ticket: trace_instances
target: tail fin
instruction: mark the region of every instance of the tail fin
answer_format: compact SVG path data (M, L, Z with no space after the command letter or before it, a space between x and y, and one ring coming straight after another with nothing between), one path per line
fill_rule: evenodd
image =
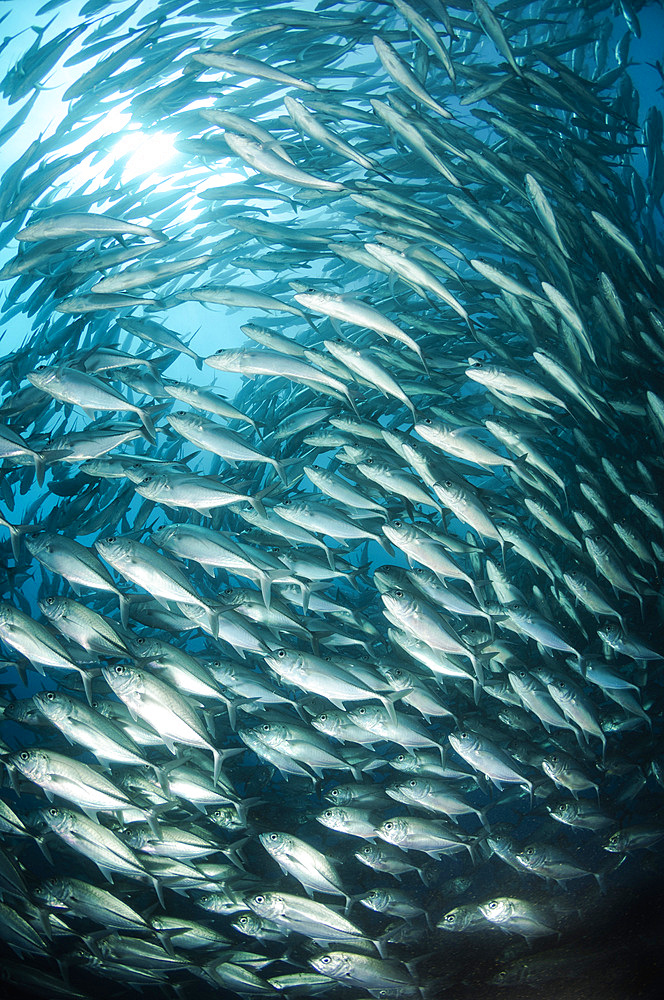
M44 457L41 453L33 452L33 458L37 483L40 487L43 485L45 472L45 464Z
M136 411L145 429L147 435L152 443L156 443L156 432L154 424L150 415L143 409L137 408Z

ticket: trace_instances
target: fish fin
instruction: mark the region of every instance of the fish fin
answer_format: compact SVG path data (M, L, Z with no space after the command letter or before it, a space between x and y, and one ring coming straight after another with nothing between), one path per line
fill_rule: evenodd
M212 748L212 752L214 765L213 774L213 783L217 786L221 772L222 761L222 757L219 752L216 748Z
M136 412L140 419L143 425L145 433L145 435L152 445L156 442L156 430L151 416L145 409L137 408Z
M412 688L401 691L391 692L385 695L376 694L375 696L382 702L387 711L391 721L396 725L397 719L394 704L408 694L412 692Z
M157 877L150 876L150 880L154 888L160 905L165 911L165 904L162 885L160 881Z
M26 667L24 663L19 661L15 661L15 667L18 673L20 679L23 686L27 686L27 671Z
M82 681L88 705L92 706L93 701L92 682L92 678L89 672L83 668L77 668Z
M126 629L128 627L129 615L129 604L130 602L126 595L120 593L118 594L120 613L122 627Z
M110 884L114 884L113 883L112 871L105 866L98 862L96 862L97 866L104 877Z
M43 485L45 473L45 463L44 456L39 453L34 453L33 458L37 483L40 487ZM14 548L14 534L12 531L12 547L14 551L15 558L17 558Z
M146 819L149 826L156 839L160 841L163 839L162 832L155 816L156 810L149 810L146 815ZM167 806L171 806L169 802Z

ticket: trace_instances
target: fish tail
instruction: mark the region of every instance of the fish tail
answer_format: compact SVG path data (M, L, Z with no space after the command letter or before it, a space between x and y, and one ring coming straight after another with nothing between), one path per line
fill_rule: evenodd
M92 677L89 671L81 667L77 668L83 684L84 690L88 704L92 706L93 702L92 681Z
M483 667L479 659L473 654L471 654L471 661L479 684L481 687L484 683L484 672Z
M219 619L220 611L214 611L210 608L206 607L208 622L213 639L217 639L219 634Z
M282 465L279 461L273 459L269 461L273 466L279 477L284 484L284 485L288 486L288 481L286 477L285 471Z
M394 707L394 703L400 700L409 691L396 691L386 695L380 695L378 696L386 709L392 722L396 724L397 720L396 711Z
M156 439L156 430L151 416L143 409L137 408L136 411L145 429L145 431L151 443L155 443Z
M260 585L261 593L266 609L269 610L271 602L271 578L269 574L263 573L260 577Z
M130 598L126 595L119 592L118 595L121 620L121 624L125 630L128 626Z
M45 461L44 456L40 453L34 453L33 458L37 483L40 487L43 485L45 474Z
M20 536L35 529L31 526L27 525L15 525L5 522L5 525L8 529L10 533L10 538L13 556L17 564L19 562L20 554Z
M154 888L159 902L163 910L165 910L165 901L164 901L162 885L158 877L153 876L149 876L149 879L152 884Z

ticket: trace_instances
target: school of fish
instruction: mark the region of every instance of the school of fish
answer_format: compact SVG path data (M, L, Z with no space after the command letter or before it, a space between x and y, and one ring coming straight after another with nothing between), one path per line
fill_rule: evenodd
M664 417L663 117L660 107L640 108L629 49L641 35L639 3L404 0L246 2L242 0L87 0L75 19L51 0L19 40L24 52L2 79L1 150L26 131L40 99L67 75L58 113L4 170L0 185L3 354L0 363L0 635L1 643L0 960L13 997L124 997L129 987L149 997L268 996L399 1000L523 995L596 973L595 952L575 946L579 929L619 903L630 879L654 877L664 843L663 669ZM171 137L177 160L143 181L126 179L112 143L136 130Z

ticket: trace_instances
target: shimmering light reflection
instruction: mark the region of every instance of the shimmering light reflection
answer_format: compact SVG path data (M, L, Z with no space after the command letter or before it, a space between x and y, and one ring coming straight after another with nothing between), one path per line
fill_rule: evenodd
M122 168L122 178L123 182L154 173L163 175L168 173L168 164L179 154L174 145L174 137L164 132L145 132L138 130L126 132L116 143L113 150L114 157L118 160L124 160Z

